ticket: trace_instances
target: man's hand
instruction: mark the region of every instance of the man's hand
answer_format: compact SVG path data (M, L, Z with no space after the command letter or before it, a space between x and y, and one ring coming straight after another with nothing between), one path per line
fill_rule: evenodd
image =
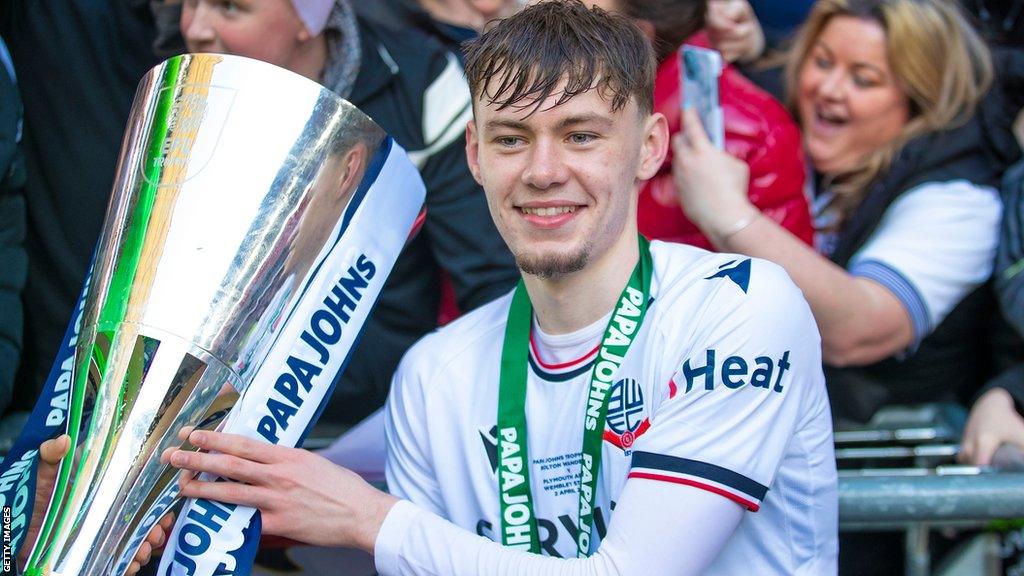
M722 54L723 59L729 62L750 62L760 57L765 47L765 36L753 10L747 0L710 0L707 5L707 21L706 26L712 46Z
M35 495L32 518L22 547L18 556L19 565L24 566L42 525L44 513L48 505L55 485L61 459L65 456L70 446L70 437L65 434L40 444ZM150 559L153 552L161 548L166 540L166 534L170 532L174 519L174 514L166 514L152 529L138 551L128 570L129 575L137 573Z
M169 457L172 465L183 470L208 473L237 482L210 482L196 480L191 474L181 477L181 495L191 498L201 498L253 507L260 510L264 532L315 545L359 548L372 553L378 532L387 514L397 499L373 488L354 473L306 450L276 446L237 435L195 430L189 437L191 444L211 452L173 451Z
M65 434L56 438L45 441L39 446L39 456L32 517L21 549L18 555L18 564L23 567L28 560L28 556L40 530L44 513L49 502L56 480L60 461L67 452L70 444L70 437Z
M1012 396L1004 388L993 388L982 395L971 409L965 428L958 460L977 465L991 465L993 455L1001 444L1010 443L1024 450L1024 419L1016 410Z
M715 147L708 138L695 111L691 109L684 112L683 125L684 131L673 138L673 176L685 214L717 245L724 238L735 232L737 226L749 221L759 213L758 209L750 203L747 193L749 178L749 167L742 161Z

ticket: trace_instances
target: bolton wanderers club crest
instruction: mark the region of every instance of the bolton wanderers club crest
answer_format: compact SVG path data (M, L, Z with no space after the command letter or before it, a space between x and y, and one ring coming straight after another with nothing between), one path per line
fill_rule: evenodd
M612 386L609 398L605 432L603 438L614 445L625 451L630 449L637 438L645 432L651 426L645 414L643 392L641 385L633 378L617 380Z

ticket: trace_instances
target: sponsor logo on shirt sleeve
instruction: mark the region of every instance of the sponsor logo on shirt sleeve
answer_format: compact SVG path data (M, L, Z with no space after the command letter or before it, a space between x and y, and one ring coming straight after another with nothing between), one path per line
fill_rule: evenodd
M733 281L744 293L747 293L750 281L751 267L751 259L746 259L738 262L734 260L728 262L720 266L717 272L705 278L705 280L711 280L719 278L726 278Z
M673 389L678 385L684 385L684 393L688 393L696 387L710 392L722 386L729 389L737 389L747 386L773 393L783 393L787 386L791 365L789 349L776 357L766 356L747 357L742 355L722 356L715 348L708 348L701 359L699 355L686 360L670 385Z

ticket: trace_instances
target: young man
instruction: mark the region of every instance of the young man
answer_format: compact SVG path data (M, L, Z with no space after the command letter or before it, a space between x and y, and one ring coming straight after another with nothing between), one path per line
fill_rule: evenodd
M639 239L636 225L637 189L659 168L668 147L664 117L652 113L653 54L642 33L628 21L575 2L541 2L504 21L470 45L466 61L476 117L467 127L467 152L471 168L486 192L491 214L524 275L514 293L485 306L421 341L407 354L396 375L388 406L389 496L372 488L352 473L310 453L209 432L194 432L189 440L212 453L174 452L170 461L181 469L212 472L241 482L184 482L182 494L259 507L265 532L319 545L352 546L374 553L381 574L550 575L830 574L836 571L836 482L829 411L821 370L819 337L808 307L782 269L765 262Z

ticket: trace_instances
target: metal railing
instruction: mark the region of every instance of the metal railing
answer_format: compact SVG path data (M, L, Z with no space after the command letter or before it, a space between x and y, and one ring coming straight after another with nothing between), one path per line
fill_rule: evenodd
M1005 445L997 454L993 466L981 467L955 464L964 417L963 408L947 405L884 408L869 424L859 427L848 427L836 432L836 457L840 468L839 499L840 530L845 531L903 531L906 551L905 575L922 576L931 574L932 564L929 537L930 531L951 527L979 529L990 526L994 521L1024 519L1024 459L1018 450Z

